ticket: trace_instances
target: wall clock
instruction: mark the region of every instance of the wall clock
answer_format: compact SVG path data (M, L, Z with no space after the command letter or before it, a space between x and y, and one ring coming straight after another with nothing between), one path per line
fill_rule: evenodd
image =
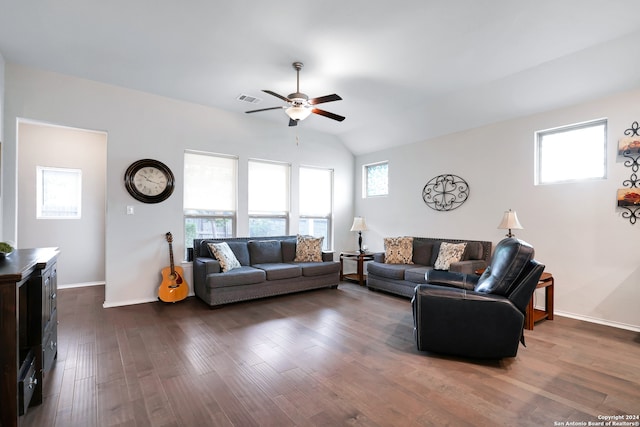
M135 162L129 166L125 173L124 178L125 187L132 197L144 203L158 203L167 199L172 193L174 189L174 176L172 172L166 165L159 161L151 159L143 159Z

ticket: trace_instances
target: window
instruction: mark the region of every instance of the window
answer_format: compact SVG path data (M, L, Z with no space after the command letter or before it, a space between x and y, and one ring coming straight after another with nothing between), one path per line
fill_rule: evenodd
M305 235L311 235L317 237L324 237L323 244L323 250L329 250L331 247L333 183L333 170L309 167L301 167L299 171L299 196L300 206L299 233Z
M275 236L286 235L288 231L290 180L290 168L289 164L254 160L249 160L248 165L248 197L249 237L266 236Z
M601 179L606 177L606 155L607 123L606 119L598 120L554 129L536 132L536 184L547 184L592 179Z
M237 197L237 158L228 156L196 152L185 152L184 159L184 204L185 248L193 247L193 240L197 238L215 238L234 237L235 233Z
M369 197L384 196L388 195L388 162L381 162L379 163L371 164L363 166L363 197L365 198Z
M78 169L68 169L36 166L36 170L37 178L36 182L37 212L36 214L38 219L77 219L81 218L81 202L82 172Z

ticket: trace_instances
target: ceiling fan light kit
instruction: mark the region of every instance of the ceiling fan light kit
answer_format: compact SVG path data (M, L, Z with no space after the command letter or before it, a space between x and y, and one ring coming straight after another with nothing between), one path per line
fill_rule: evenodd
M300 92L299 81L299 73L303 66L303 62L294 62L292 65L297 74L297 81L296 92L285 97L279 94L269 90L262 91L276 97L288 103L288 105L279 107L272 107L254 110L246 111L246 113L252 113L270 110L283 109L289 118L289 126L296 126L298 121L304 120L313 113L338 121L343 121L345 117L313 107L315 105L328 102L343 100L339 95L333 94L310 99L306 94Z

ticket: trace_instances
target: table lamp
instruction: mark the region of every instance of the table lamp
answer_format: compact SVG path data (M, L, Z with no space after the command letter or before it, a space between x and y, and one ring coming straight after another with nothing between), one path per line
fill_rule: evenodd
M500 229L508 229L507 237L512 237L515 235L510 231L513 229L523 229L522 225L519 223L516 212L510 209L505 212L501 222L497 228Z
M354 220L350 231L357 231L359 236L358 238L359 250L360 253L364 253L364 250L362 248L362 231L367 231L368 229L364 217L354 217Z

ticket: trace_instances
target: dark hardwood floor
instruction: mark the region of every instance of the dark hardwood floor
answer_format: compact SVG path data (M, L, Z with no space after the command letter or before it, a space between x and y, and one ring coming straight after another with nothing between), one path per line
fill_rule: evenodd
M103 310L104 287L94 287L59 290L59 350L57 364L46 380L44 404L30 408L22 423L27 426L280 426L350 425L373 426L496 426L555 426L570 422L597 422L599 416L640 414L640 334L560 317L536 324L534 331L525 331L527 348L521 346L517 357L500 361L476 361L419 353L414 347L410 301L345 283L336 290L328 289L230 305L212 310L195 298L171 305L152 303Z

